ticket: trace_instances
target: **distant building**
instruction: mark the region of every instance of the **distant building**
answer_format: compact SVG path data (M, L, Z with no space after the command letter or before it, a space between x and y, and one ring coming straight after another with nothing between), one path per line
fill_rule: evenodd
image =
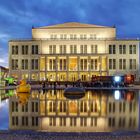
M9 73L9 69L2 66L0 66L0 86L6 85L4 83L4 78L6 78L7 77Z
M79 100L80 99L71 100L64 97L63 90L58 90L56 94L55 91L51 90L46 93L40 93L37 91L33 91L31 95L25 93L21 93L21 95L10 97L9 104L9 128L18 130L21 129L42 130L56 132L73 132L77 131L82 132L102 132L122 130L130 131L137 131L139 128L139 95L138 91L125 91L121 90L120 93L117 90L115 94L111 92L113 90L107 91L103 91L99 90L93 91L87 91L85 97Z
M89 24L85 24L73 22L69 22L71 23L67 23L37 28L32 28L32 39L25 40L27 39L9 40L9 63L10 75L16 77L20 78L25 78L32 81L34 80L36 81L48 79L50 81L75 81L79 79L83 81L89 81L93 75L115 75L134 74L138 81L139 77L139 39L129 39L125 38L119 39L116 38L116 27L109 27Z

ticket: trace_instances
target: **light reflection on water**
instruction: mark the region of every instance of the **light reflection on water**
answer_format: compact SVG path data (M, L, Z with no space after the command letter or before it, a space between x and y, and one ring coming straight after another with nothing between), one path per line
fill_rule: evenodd
M70 113L72 112L72 113L77 111L76 109L77 105L79 105L78 103L74 104L74 102L79 102L80 99L80 102L86 100L95 100L100 97L102 96L103 97L99 99L97 103L101 105L99 106L98 106L97 110L102 110L103 115L106 116L109 109L106 109L109 107L109 103L114 102L116 103L122 101L126 103L126 105L130 105L128 104L133 101L134 102L139 103L137 102L139 98L139 96L138 91L134 91L116 90L102 90L86 91L86 95L83 98L75 100L72 103L72 99L66 99L68 98L64 97L63 92L62 90L56 91L55 92L51 90L52 91L48 91L36 90L32 91L32 94L24 94L26 93L15 94L15 91L10 90L8 91L0 91L0 129L8 129L9 127L9 97L11 97L17 99L18 99L18 103L22 105L26 104L33 98L41 100L43 104L44 96L52 101L54 101L59 98L65 100L70 101L69 107L71 106L71 108L69 108ZM104 102L99 103L100 99L101 101L102 99L106 101ZM45 112L42 112L41 116L45 114ZM138 103L136 107L137 109L138 107ZM106 106L105 108L103 107ZM88 109L89 111L89 106ZM44 111L43 109L41 110ZM115 111L117 111L116 109ZM58 111L57 113L59 113ZM137 117L136 119L138 119ZM4 96L5 95L7 96Z

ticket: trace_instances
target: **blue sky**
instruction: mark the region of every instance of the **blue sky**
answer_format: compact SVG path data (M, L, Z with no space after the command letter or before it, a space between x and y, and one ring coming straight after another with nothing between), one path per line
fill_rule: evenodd
M0 6L0 65L4 66L8 66L8 40L12 39L21 38L31 38L31 26L43 26L67 22L80 22L85 23L102 25L111 26L116 25L117 29L117 37L140 37L140 0L2 0Z

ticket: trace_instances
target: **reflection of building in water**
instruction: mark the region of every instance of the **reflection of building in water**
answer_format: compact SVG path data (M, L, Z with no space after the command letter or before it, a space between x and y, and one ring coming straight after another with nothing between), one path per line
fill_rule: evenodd
M133 92L127 92L121 91L121 95L122 96L118 95L119 99L116 100L116 95L108 91L87 91L86 95L84 98L77 100L70 100L65 98L62 91L57 91L57 95L54 91L48 91L46 94L38 93L38 91L34 91L29 99L28 103L24 105L20 104L17 97L11 97L9 106L10 108L10 129L34 129L52 131L102 131L125 130L138 130L138 111L138 94L134 94Z

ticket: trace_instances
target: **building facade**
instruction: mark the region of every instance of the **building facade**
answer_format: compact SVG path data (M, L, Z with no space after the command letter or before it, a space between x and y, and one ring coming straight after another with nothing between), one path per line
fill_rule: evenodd
M9 128L18 130L22 129L41 130L53 132L77 132L75 131L82 132L104 132L122 130L130 131L135 131L139 130L139 123L140 125L139 118L139 91L126 91L122 90L113 92L113 90L99 90L87 91L84 97L80 99L73 100L69 99L64 96L64 90L50 90L44 93L33 90L32 94L20 93L14 96L10 97L9 102Z
M116 27L111 27L101 26L89 24L86 24L71 22L67 23L49 26L37 28L32 28L32 39L10 40L9 43L9 69L10 75L19 78L19 79L24 78L33 81L40 81L48 79L48 81L75 81L79 79L83 81L89 81L93 75L115 75L134 74L138 80L139 78L139 39L116 39Z
M0 66L0 87L3 86L5 86L5 79L9 74L9 69L2 66Z

